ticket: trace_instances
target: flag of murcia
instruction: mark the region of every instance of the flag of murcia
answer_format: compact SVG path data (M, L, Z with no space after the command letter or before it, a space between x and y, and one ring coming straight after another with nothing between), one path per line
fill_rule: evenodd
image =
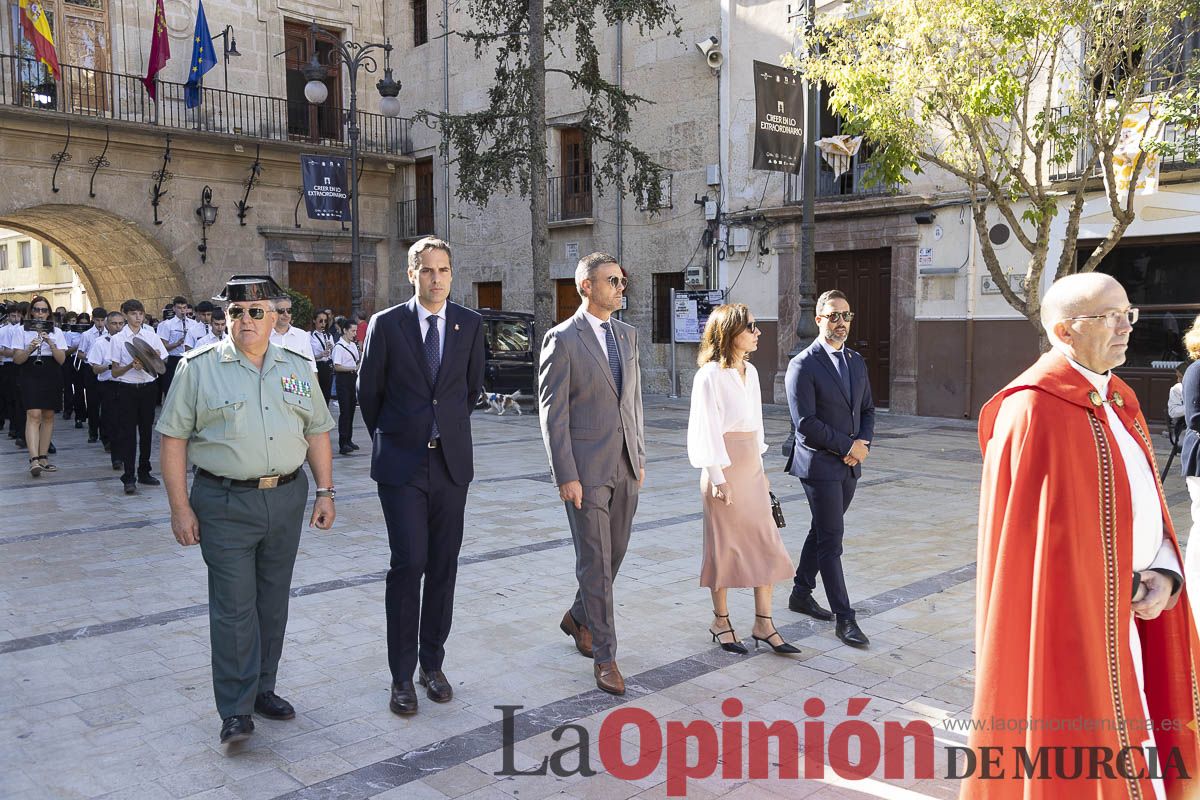
M41 3L36 0L20 0L20 22L26 39L32 44L37 58L51 70L53 77L57 80L61 80L61 70L57 55L49 22Z

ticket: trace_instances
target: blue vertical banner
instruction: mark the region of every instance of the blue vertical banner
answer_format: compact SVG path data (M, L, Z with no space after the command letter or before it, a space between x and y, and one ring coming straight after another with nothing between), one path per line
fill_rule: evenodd
M199 107L202 99L201 87L204 74L216 65L217 60L202 1L198 0L198 10L193 37L193 46L188 77L185 87L185 106L189 109Z

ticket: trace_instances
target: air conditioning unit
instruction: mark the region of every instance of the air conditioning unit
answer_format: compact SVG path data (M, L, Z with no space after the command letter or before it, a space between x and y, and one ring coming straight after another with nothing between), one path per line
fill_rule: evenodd
M686 269L684 279L685 285L691 287L702 287L705 283L705 269L701 266L691 266Z

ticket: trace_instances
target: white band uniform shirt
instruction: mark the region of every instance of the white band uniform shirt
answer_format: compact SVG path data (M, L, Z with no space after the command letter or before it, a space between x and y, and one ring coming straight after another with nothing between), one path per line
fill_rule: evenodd
M103 326L97 327L94 325L85 332L81 334L76 356L77 367L87 362L88 355L92 346L105 332Z
M318 371L312 345L311 338L307 332L294 326L289 326L288 330L283 335L273 328L269 338L271 343L289 350L307 359L314 374Z
M185 341L185 346L190 350L199 346L199 342L209 336L211 332L211 325L205 323L198 320L187 320L190 323L189 328Z
M5 322L0 328L0 349L11 350L14 346L14 336L16 332L22 330L21 324L11 325ZM0 356L0 364L4 364L13 362L12 355Z
M335 346L332 358L333 367L340 367L353 370L357 373L361 359L361 352L356 342L349 342L341 339Z
M157 332L164 344L183 338L178 346L167 351L169 356L181 356L186 352L188 345L188 340L198 324L192 320L173 317L159 323Z
M68 346L66 335L60 328L55 328L53 332L43 335L43 340L39 348L34 352L30 353L30 358L52 356L53 352L48 340L53 340L58 348L65 351ZM23 326L15 326L15 330L10 333L10 348L27 350L35 338L39 336L37 332L24 330Z
M215 342L222 341L229 335L224 333L221 337L219 337L211 331L195 342L193 349L199 349L199 348Z
M428 311L419 301L416 305L417 314L419 322L419 332L421 340L425 342L429 329L429 325L428 318L436 316L439 348L439 363L443 355L446 338L445 321L445 306L435 315Z
M146 325L142 325L139 331L135 335L128 323L122 330L112 337L109 350L109 358L115 365L122 366L130 364L134 361L125 344L135 338L141 339L151 345L159 354L160 358L166 359L168 355L162 340L156 332ZM140 384L153 382L157 376L135 367L112 379L119 383Z
M111 369L112 359L110 355L111 343L111 336L106 333L96 339L88 350L87 363L94 366L107 366L105 370L98 374L98 382L107 382L112 380Z
M320 356L334 344L335 340L328 332L317 330L310 333L310 342L312 351L315 359L319 362L328 362L332 359L332 355Z

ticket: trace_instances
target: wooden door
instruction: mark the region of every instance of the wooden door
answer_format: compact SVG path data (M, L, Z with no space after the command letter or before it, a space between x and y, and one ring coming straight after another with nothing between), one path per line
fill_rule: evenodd
M290 261L288 269L288 287L305 295L310 299L316 309L329 308L333 310L334 315L349 315L351 307L350 263L327 263Z
M838 289L847 295L850 306L855 313L848 342L850 347L861 354L866 362L875 406L888 407L890 400L890 306L891 260L890 248L816 253L815 274L818 294L831 289Z
M322 140L340 142L342 138L342 97L340 68L328 66L331 54L340 38L340 31L323 31L314 37L310 24L285 20L286 85L288 112L288 130L290 138L315 142ZM304 95L305 79L302 70L308 63L315 50L319 64L326 67L323 80L329 90L327 100L319 106L308 103Z
M502 310L502 282L480 282L475 284L477 296L477 308L487 308L497 310Z
M556 279L556 324L574 315L581 304L581 298L576 290L574 278Z
M417 233L422 236L435 234L434 211L434 179L432 158L418 160L415 165L416 216Z

